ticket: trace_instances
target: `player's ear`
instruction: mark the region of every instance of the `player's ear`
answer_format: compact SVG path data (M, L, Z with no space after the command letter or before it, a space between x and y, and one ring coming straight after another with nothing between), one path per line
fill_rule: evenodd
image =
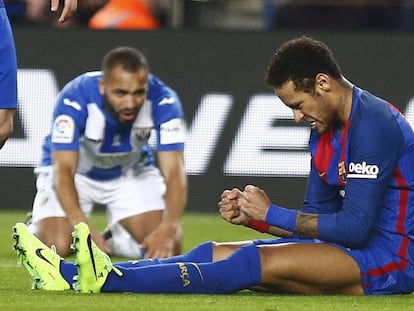
M319 73L316 75L315 82L316 86L315 84L316 89L318 89L325 92L330 91L331 87L330 81L330 77L327 74L323 73Z
M105 87L104 80L105 79L101 78L99 80L99 91L101 95L104 95L105 93Z

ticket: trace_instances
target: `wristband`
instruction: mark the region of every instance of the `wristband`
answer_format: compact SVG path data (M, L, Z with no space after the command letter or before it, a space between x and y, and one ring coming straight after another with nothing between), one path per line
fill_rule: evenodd
M293 233L296 225L296 221L297 211L284 208L278 206L274 204L270 204L265 218L265 222L269 224L289 231Z
M246 226L262 233L267 233L270 227L270 226L267 222L251 219L250 218Z

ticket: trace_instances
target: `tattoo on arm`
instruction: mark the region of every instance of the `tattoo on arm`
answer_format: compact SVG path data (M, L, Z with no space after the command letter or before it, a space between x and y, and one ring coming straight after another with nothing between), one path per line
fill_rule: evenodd
M297 215L295 232L311 238L318 238L318 215L314 214L310 214L300 213L300 211Z

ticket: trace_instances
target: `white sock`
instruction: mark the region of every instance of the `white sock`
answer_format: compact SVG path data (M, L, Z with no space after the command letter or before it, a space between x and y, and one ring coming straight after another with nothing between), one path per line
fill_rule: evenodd
M108 243L112 250L112 255L120 256L132 259L139 259L143 257L143 254L139 243L125 230L121 224L117 223L110 227L112 233L112 237L107 240Z

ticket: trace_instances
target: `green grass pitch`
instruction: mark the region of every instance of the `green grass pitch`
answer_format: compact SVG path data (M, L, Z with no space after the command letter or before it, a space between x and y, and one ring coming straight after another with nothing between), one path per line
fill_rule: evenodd
M47 292L30 289L30 279L24 268L17 264L15 252L12 247L11 229L15 222L22 221L25 217L25 211L18 211L0 210L0 310L86 310L91 311L118 310L155 310L159 311L166 310L170 311L187 310L261 310L265 311L276 310L299 310L316 311L327 310L331 311L356 310L360 311L369 310L381 311L386 310L414 310L414 295L378 296L369 297L347 296L311 296L266 294L251 292L247 290L228 295L208 295L134 294L127 293L117 294L80 294L72 291L60 292ZM242 240L266 236L242 227L233 226L224 222L216 213L193 213L189 212L183 217L184 231L184 252L197 244L208 240L223 241ZM104 213L99 212L93 216L92 221L97 228L103 229L105 225ZM114 261L121 259L113 257Z

